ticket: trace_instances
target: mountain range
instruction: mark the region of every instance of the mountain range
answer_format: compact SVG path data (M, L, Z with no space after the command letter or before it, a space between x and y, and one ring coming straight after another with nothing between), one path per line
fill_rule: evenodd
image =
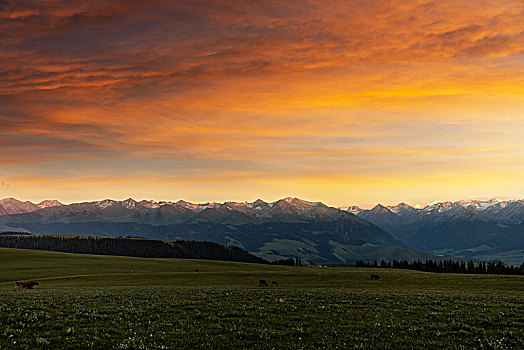
M181 239L213 242L238 246L267 260L300 256L304 261L313 263L336 262L350 262L359 259L435 259L450 256L466 259L497 260L520 265L524 260L524 200L503 201L495 199L484 201L477 200L435 203L422 208L416 208L404 203L393 206L378 205L368 210L352 206L343 209L330 207L318 202L311 202L289 197L273 202L266 202L260 199L253 202L192 203L181 200L176 202L136 201L131 198L123 201L106 200L65 205L55 200L47 200L36 204L9 198L0 200L0 231L26 231L45 234L80 234L104 236L133 236L169 240Z
M395 238L404 242L411 247L436 254L448 254L465 258L488 260L498 259L510 263L521 264L524 260L524 200L516 200L502 201L494 198L486 201L477 200L447 201L435 203L422 208L415 208L405 203L401 203L394 206L384 206L379 204L367 211L351 205L345 210L371 222L392 234Z
M9 198L0 201L0 231L24 231L43 234L80 234L104 236L137 236L168 240L178 239L216 242L222 244L239 246L258 256L270 260L299 256L305 262L315 263L336 262L350 262L360 259L425 259L435 257L408 247L402 242L394 238L386 231L351 213L316 202L310 202L295 198L286 198L270 203L260 200L252 202L234 202L195 204L184 201L171 202L139 201L128 199L123 201L107 200L64 205L57 201L47 201L37 204Z

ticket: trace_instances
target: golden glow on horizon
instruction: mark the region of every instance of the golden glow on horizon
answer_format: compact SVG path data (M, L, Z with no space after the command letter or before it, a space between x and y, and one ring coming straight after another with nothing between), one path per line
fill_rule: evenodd
M10 3L0 10L0 75L0 198L10 196L34 200L56 198L64 202L129 197L168 200L213 201L266 199L272 200L291 195L336 206L429 202L437 198L524 197L524 2L516 0L475 2L465 1L334 1L328 8L321 2L309 0L302 3L265 1L245 3L232 1L172 2L116 1L91 8L54 1L26 6Z

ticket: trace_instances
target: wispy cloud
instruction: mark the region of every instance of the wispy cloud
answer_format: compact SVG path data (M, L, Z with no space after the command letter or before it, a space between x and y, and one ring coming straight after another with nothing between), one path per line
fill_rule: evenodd
M477 176L478 170L498 166L515 175L524 170L522 141L524 108L524 4L519 0L481 1L472 6L470 1L333 1L328 5L321 1L136 1L7 1L0 2L0 148L1 176L9 178L46 176L71 183L83 176L144 179L144 170L157 177L157 187L176 181L223 182L215 196L211 187L193 191L195 197L220 196L244 186L243 193L269 190L249 182L271 179L289 184L305 173L328 183L349 174L346 180L379 174L386 184L389 177L405 177L422 186L424 180L415 174L445 174L456 168L456 176ZM343 190L322 191L320 199L337 204L345 202ZM504 172L498 172L491 181L492 191L508 192ZM14 181L11 190L27 197L39 187L19 187ZM85 185L101 193L111 186ZM353 188L364 197L369 185ZM321 182L300 180L305 188ZM128 191L113 184L115 193ZM401 192L388 185L390 195ZM459 185L447 184L460 193Z

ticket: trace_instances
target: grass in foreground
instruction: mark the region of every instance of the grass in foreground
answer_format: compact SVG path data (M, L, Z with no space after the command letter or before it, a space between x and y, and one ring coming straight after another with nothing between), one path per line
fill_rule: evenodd
M413 271L347 268L300 268L187 260L81 256L68 254L0 249L0 348L109 348L132 349L214 348L219 349L242 348L279 349L346 348L389 349L414 348L437 349L515 349L524 348L524 278L520 276L504 276L440 275ZM40 288L29 291L14 291L11 282L17 279L34 279L40 282ZM279 281L279 288L256 288L259 278ZM369 281L370 273L379 273L383 281ZM194 273L195 266L202 272Z
M453 348L517 349L523 347L523 299L507 297L451 296L430 294L369 292L338 289L285 289L277 290L206 288L123 288L98 289L52 289L23 293L9 292L4 294L0 306L0 321L4 329L0 344L2 348L18 347L23 348L54 347L61 348L177 349L214 348L220 349L243 348L279 349L348 348L364 348L368 349L401 348L438 349Z

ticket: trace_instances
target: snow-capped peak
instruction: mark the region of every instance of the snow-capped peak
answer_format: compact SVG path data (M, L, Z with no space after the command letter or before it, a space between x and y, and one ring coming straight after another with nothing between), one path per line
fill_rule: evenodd
M386 207L381 204L378 204L370 210L375 213L381 214L386 213L391 211Z
M407 204L403 202L395 206L388 206L387 208L392 212L396 214L401 214L405 211L414 209L414 208Z
M22 202L14 198L10 197L9 198L5 198L0 200L0 204L17 203L22 203Z
M455 204L459 205L466 208L471 207L475 208L477 210L481 211L486 209L494 205L501 203L501 201L495 198L486 201L478 200L464 200L455 202Z
M484 211L492 207L497 207L502 208L506 207L510 203L517 201L514 200L503 201L497 198L493 198L488 200L461 200L453 202L449 201L439 202L435 202L431 204L424 207L423 212L430 212L436 210L439 212L445 212L453 208L457 207L461 207L467 209L473 209L479 211Z
M23 202L11 197L9 198L5 198L0 201L0 216L6 215L26 213L32 212L36 210L41 209L38 206L31 202L27 201Z
M357 206L350 206L346 209L345 210L351 213L356 215L357 214L363 211L362 209Z
M457 206L456 204L450 201L446 201L444 202L440 202L426 206L423 210L423 211L428 212L436 211L440 213L442 213L448 211Z
M319 202L312 202L303 200L298 198L287 197L285 198L280 200L276 202L272 203L273 205L279 202L285 202L298 209L304 210L309 209L313 207L317 206L321 203Z
M42 208L46 208L53 207L62 206L63 204L57 200L45 200L37 204L38 207L44 209Z
M99 208L104 209L108 207L113 205L116 202L114 201L109 199L105 199L107 200L97 201L95 203Z
M188 202L183 200L180 200L176 202L176 205L187 209L194 210L198 208L198 205L193 203Z
M235 208L238 207L244 207L251 208L253 205L253 203L249 203L246 201L242 202L228 201L223 204L226 206Z
M142 200L138 203L142 206L147 208L154 209L158 208L162 205L161 204L155 201L151 200Z
M135 208L137 203L134 199L130 198L128 198L122 202L122 206L128 209L133 209Z

